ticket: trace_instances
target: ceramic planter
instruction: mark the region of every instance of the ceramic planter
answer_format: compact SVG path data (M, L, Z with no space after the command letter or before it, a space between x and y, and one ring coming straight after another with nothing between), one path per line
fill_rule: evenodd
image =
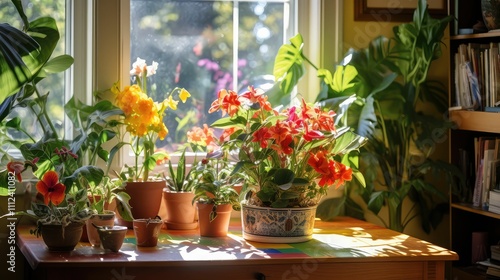
M101 242L101 248L110 250L114 252L118 252L122 245L128 229L124 226L116 226L108 227L105 226L97 228Z
M97 214L92 216L91 218L86 221L86 226L85 226L87 234L88 240L93 246L100 246L101 242L100 241L99 235L97 230L92 224L99 226L107 226L112 227L114 224L115 216L115 212L114 212L110 210L105 210L105 212L101 214Z
M214 206L214 204L197 203L198 215L198 220L200 231L200 235L206 237L222 237L227 236L232 209L232 205L228 204L219 205L215 206L216 208L217 216L211 223L209 217L212 210Z
M294 243L307 241L312 239L316 210L316 206L312 207L298 208L278 208L262 207L242 204L241 215L243 234L243 238L252 241L272 243Z
M61 224L43 224L41 230L42 239L50 251L72 251L80 240L83 230L84 223L71 223L63 228Z
M163 192L163 200L164 200L167 212L167 217L165 223L168 229L181 230L189 229L193 229L197 227L198 223L196 221L196 208L192 201L194 197L194 193L190 192L175 192L165 189Z
M132 215L134 219L143 219L154 218L158 215L160 208L162 196L162 192L166 185L166 181L148 181L144 182L126 182L125 191L130 197L130 203ZM132 229L133 225L132 221L126 221L119 217L116 221L118 225L125 226Z
M163 221L160 219L134 219L133 224L134 234L136 238L136 245L140 247L156 247L157 243Z

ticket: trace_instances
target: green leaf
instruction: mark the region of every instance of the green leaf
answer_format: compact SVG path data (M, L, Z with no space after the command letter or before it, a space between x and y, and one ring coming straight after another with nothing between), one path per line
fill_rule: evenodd
M66 55L61 55L54 58L50 60L43 66L43 70L48 73L57 73L62 72L70 68L73 63L74 63L74 59L72 56L68 55L64 54Z
M39 73L43 65L47 62L56 46L59 39L59 34L55 20L49 17L40 17L26 26L27 28L27 34L5 23L0 24L0 39L3 43L0 49L0 104L9 96L17 92L25 84L32 81ZM18 10L21 14L22 10L18 1ZM20 16L25 19L24 13Z
M333 77L333 81L330 85L333 90L337 92L342 92L349 88L353 87L356 84L352 82L357 75L358 73L355 67L351 65L346 65L348 66L339 66L337 67Z
M273 73L274 76L277 81L280 81L280 87L284 94L286 95L290 94L294 87L298 82L305 72L302 55L303 40L301 35L297 34L291 40L291 45L285 44L281 46L275 58Z
M373 192L371 196L367 206L373 213L378 214L385 203L385 199L388 197L389 193L385 191L376 191L378 192Z

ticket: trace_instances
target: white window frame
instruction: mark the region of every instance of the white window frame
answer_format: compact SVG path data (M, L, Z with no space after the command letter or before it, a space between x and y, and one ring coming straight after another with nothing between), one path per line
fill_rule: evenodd
M75 19L79 18L83 21L75 23L75 42L75 78L75 86L85 89L84 92L102 91L110 88L115 81L129 81L130 55L130 25L129 21L130 7L130 0L74 0L76 8ZM341 57L342 26L343 0L299 0L296 12L299 18L296 30L303 35L305 44L304 53L318 67L330 69ZM308 100L313 101L315 96L319 91L319 82L315 72L312 68L308 67L305 77L301 81L298 86L298 92ZM112 169L119 171L127 160L123 153L119 153L113 161ZM91 101L91 97L87 96L86 102ZM288 38L296 34L287 34ZM83 44L79 40L84 40Z

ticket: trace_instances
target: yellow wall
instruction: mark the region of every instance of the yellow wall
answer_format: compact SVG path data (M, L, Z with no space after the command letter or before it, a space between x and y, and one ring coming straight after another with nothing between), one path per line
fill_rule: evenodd
M370 40L380 35L388 37L392 37L392 26L401 23L395 22L367 21L354 21L354 1L344 1L344 13L343 46L345 51L351 48L359 49L367 46ZM405 233L434 243L438 245L448 247L449 245L449 219L446 217L439 225L437 230L428 235L421 230L419 222L416 219L405 231ZM428 78L441 81L444 85L448 85L448 78L449 72L448 68L449 62L449 49L447 49L449 42L448 30L446 30L444 40L445 44L442 47L443 54L439 59L433 62ZM439 145L436 150L441 152L435 152L435 157L444 161L448 160L448 141ZM367 219L373 223L380 223L373 215L367 214ZM448 187L442 183L442 192L448 194ZM443 114L447 112L437 112Z

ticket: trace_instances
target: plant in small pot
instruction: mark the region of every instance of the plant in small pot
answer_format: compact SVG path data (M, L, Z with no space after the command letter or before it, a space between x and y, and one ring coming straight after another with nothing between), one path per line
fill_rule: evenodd
M134 234L136 238L136 245L140 247L154 247L157 245L158 239L161 229L162 224L163 222L160 216L158 216L153 219L133 219Z
M363 184L363 176L356 170L358 161L358 148L365 143L365 138L358 136L347 127L335 127L335 113L307 103L303 99L295 105L278 110L273 108L266 95L262 90L249 87L248 91L239 95L233 91L224 89L220 91L209 112L222 111L222 117L210 126L224 129L222 136L222 148L237 155L237 161L232 174L244 173L248 178L249 189L246 193L246 200L242 202L243 238L263 242L301 242L312 238L316 206L330 187L338 187L355 177Z
M226 236L228 231L232 210L240 211L240 205L239 194L233 187L243 183L245 178L244 174L232 172L234 167L230 164L224 151L219 150L207 154L206 158L199 162L194 171L196 180L195 185L195 196L193 202L197 202L198 216L198 220L200 231L200 235L206 237L222 237Z
M116 202L116 209L121 217L126 217L126 219L131 220L132 219L131 208L129 203L130 197L124 190L123 186L119 180L114 180L107 176L105 176L100 185L88 189L89 204L89 208L93 210L96 214L86 221L86 227L88 241L94 246L100 246L100 238L96 227L91 225L112 227L115 223L116 216L115 211L111 210L109 206Z
M193 190L194 184L194 180L192 177L192 169L188 169L185 156L186 150L185 148L181 153L175 169L169 159L169 175L167 178L166 187L163 192L163 197L167 211L167 216L165 220L165 223L168 229L193 229L197 227L196 216L196 208L193 203L194 194Z
M171 160L169 160L169 175L167 178L167 188L163 191L163 196L167 210L167 216L165 223L168 229L193 229L197 227L197 219L196 206L193 204L195 179L193 175L193 166L197 164L197 155L213 151L218 147L213 145L215 136L214 131L205 124L203 128L195 126L191 130L187 132L187 142L183 148L175 169ZM194 155L194 159L192 164L186 163L186 153L189 149Z
M119 84L115 83L111 90L115 97L115 103L123 112L124 117L122 121L126 131L121 137L121 141L111 149L108 165L109 167L116 152L126 145L134 155L135 163L131 166L125 165L124 169L118 175L124 184L126 193L130 196L130 203L133 218L153 218L157 216L160 208L163 190L166 186L165 180L158 174L153 175L152 172L158 163L168 159L168 153L156 149L156 143L157 139L163 140L167 135L168 131L163 121L166 109L176 110L178 101L174 100L174 95L184 102L191 95L185 89L175 88L169 93L167 98L161 102L154 101L147 93L147 77L156 73L158 63L154 62L148 66L145 61L139 58L132 65L131 75L135 83L120 90ZM132 220L125 220L123 216L118 218L119 224L132 228ZM125 136L129 136L130 141L126 141Z
M31 210L15 212L9 213L0 217L1 218L17 215L24 216L28 216L36 220L36 228L29 231L38 237L41 235L45 243L50 251L69 251L73 250L80 240L82 234L85 221L91 217L95 212L87 207L88 200L85 188L69 191L67 193L67 188L60 180L58 173L53 170L47 170L36 184L37 194L37 202L31 204ZM32 162L25 165L14 162L7 166L13 176L19 175L30 166L36 169L36 165ZM17 177L20 181L20 176Z

